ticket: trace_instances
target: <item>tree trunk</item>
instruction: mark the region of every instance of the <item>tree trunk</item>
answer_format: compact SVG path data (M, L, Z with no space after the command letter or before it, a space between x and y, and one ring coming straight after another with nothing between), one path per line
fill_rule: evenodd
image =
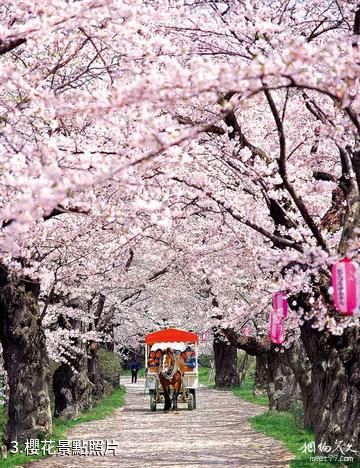
M312 390L311 363L306 354L303 346L301 340L294 342L291 347L285 350L285 355L288 364L294 373L301 390L301 397L303 402L304 416L304 427L308 429L314 429L315 422L314 417L315 413L314 400Z
M272 351L265 354L267 364L266 368L268 381L267 386L269 401L269 410L285 411L289 410L294 402L299 396L298 385L294 374L288 365L283 353Z
M335 449L341 440L343 447L350 443L351 449L360 452L360 330L354 327L345 329L343 335L339 336L331 335L327 336L311 327L311 323L307 321L302 327L301 336L306 352L312 364L312 388L314 415L314 424L316 440L316 447L322 442Z
M93 342L89 347L88 373L89 378L93 386L93 395L98 398L104 395L105 389L105 379L100 367L100 359L99 355L100 345L99 343Z
M111 330L109 334L112 340L105 343L104 348L111 352L115 352L115 343L114 332L114 328L115 327L111 326Z
M239 384L241 385L245 382L247 370L248 370L249 358L249 356L245 351L243 359L241 363L240 368L238 373L239 377Z
M53 378L53 390L55 398L55 404L54 415L62 419L74 419L84 410L92 407L93 400L94 384L89 380L88 367L89 365L87 352L88 346L82 342L81 336L89 330L95 329L96 323L91 326L87 323L83 323L80 318L67 318L65 316L60 324L67 329L76 332L69 343L69 349L65 355L66 359L55 372ZM65 306L70 307L86 314L90 316L92 300L84 300L79 297L69 298ZM100 314L96 314L95 323L100 316L104 303L105 297L101 294L97 310ZM96 368L96 361L94 365Z
M90 381L88 376L87 357L83 355L72 361L71 366L63 362L55 372L53 378L53 388L55 399L55 406L54 415L62 419L73 419L78 416L80 412L91 407L92 403L93 385Z
M256 361L254 381L253 390L253 395L255 396L263 394L266 394L267 388L267 367L266 358L264 354L256 356Z
M105 379L100 367L100 358L99 354L100 348L100 343L94 341L89 344L87 348L88 352L88 375L90 380L93 385L93 395L97 398L101 397L105 391ZM103 314L106 297L100 293L98 302L94 316L94 322L89 326L89 330L96 330L101 328L101 319ZM90 311L90 303L89 305L89 313Z
M238 384L237 363L237 348L233 345L225 341L218 336L215 335L213 345L215 365L215 386L223 388L230 387Z
M8 405L8 420L3 442L8 447L12 440L21 442L27 439L35 439L44 434L50 433L52 425L48 385L50 377L49 372L49 363L44 332L41 326L38 299L40 288L40 284L27 279L17 283L11 281L7 276L6 270L2 266L0 276L0 337L3 348L4 367L7 372L10 393Z
M267 337L259 339L238 334L234 329L221 329L222 333L229 339L233 346L244 350L249 354L257 357L258 371L259 373L262 366L262 374L266 369L266 386L269 399L269 408L275 410L283 411L289 409L294 401L300 398L299 388L294 374L288 364L284 354L274 350L275 347Z

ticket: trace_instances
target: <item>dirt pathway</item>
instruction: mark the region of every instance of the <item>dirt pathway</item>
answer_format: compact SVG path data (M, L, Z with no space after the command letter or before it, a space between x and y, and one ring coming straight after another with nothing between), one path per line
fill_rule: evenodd
M86 423L72 429L68 435L69 439L88 440L102 440L102 453L105 453L105 440L112 440L117 444L115 456L111 453L105 456L55 456L27 466L33 468L111 468L180 467L184 468L211 467L287 467L291 456L277 441L255 432L248 423L248 417L264 412L262 408L238 399L230 392L203 389L199 389L197 395L197 408L194 412L183 408L177 413L165 413L161 410L152 413L149 409L149 397L144 395L144 383L142 379L137 385L125 382L127 387L126 406L124 410L118 409L113 416L105 420Z

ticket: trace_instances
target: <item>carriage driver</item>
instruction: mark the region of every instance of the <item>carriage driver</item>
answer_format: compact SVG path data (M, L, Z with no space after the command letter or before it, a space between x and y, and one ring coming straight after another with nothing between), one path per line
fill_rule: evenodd
M192 368L192 369L196 367L196 360L195 351L192 350L190 346L188 346L185 351L185 362L187 367Z

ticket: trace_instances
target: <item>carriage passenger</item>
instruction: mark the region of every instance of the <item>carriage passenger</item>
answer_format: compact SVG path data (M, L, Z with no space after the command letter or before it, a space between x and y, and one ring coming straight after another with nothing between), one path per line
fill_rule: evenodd
M161 349L158 349L155 354L155 367L159 367L161 362L162 356L163 354Z
M151 368L156 367L156 359L155 355L156 356L154 351L150 351L149 356L148 363L148 367Z

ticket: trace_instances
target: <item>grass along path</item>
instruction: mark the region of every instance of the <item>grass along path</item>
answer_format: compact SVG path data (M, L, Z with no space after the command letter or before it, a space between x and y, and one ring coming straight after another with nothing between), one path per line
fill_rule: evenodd
M252 428L264 434L282 442L290 452L294 455L294 459L290 463L291 468L324 468L345 467L360 468L360 462L347 462L333 461L332 463L326 462L318 462L310 461L310 457L315 454L309 453L303 453L302 448L306 445L310 444L314 442L314 433L301 427L301 413L299 416L299 408L295 406L293 410L289 412L268 411L250 418L250 423ZM233 390L234 394L239 398L258 405L264 406L264 410L268 404L268 400L267 396L253 396L252 391L253 382L252 379L246 379L245 383L241 386L236 386Z
M238 385L233 389L235 395L240 398L251 403L258 405L264 406L268 406L269 401L267 396L266 395L262 395L254 396L252 391L253 387L253 380L249 379L245 379L245 382L241 385L242 386Z
M207 386L208 386L211 369L207 367L199 367L198 372L199 383L202 385Z
M321 468L347 467L360 468L360 462L343 462L339 461L327 462L318 462L310 461L310 457L315 455L312 453L304 453L302 450L305 444L311 444L314 440L314 433L299 426L296 422L293 414L289 412L268 411L260 415L252 417L250 421L252 427L262 433L272 437L282 442L294 456L294 460L289 464L293 468L312 468L316 467Z
M96 406L82 413L74 420L61 420L54 417L53 424L53 432L50 437L45 438L54 442L53 447L55 447L58 440L66 440L67 431L71 428L80 424L91 421L104 419L112 415L117 408L124 406L125 400L125 387L122 386L115 390L109 395L105 396ZM6 468L23 466L31 461L39 460L44 458L47 456L42 454L36 455L27 455L24 453L9 454L8 457L0 460L0 467L8 467ZM5 411L2 407L2 413L0 413L0 429L4 430L6 423ZM24 450L23 446L20 450Z

